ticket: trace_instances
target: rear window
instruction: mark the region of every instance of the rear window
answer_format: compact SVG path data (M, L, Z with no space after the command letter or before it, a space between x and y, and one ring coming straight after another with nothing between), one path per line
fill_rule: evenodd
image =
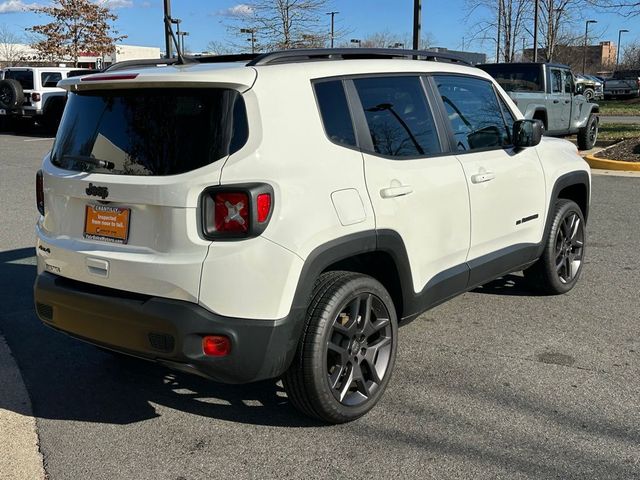
M53 164L64 169L87 172L127 175L170 175L188 172L220 160L240 149L246 142L248 135L247 117L243 97L235 90L210 88L206 89L139 89L70 93L54 145L51 159Z
M523 65L511 66L508 64L501 64L497 65L482 65L478 67L490 74L500 85L506 91L518 91L522 92L533 91L544 91L540 65Z
M59 72L43 72L41 75L41 83L43 87L56 87L58 82L62 79L62 74Z
M5 79L12 79L18 81L21 85L23 90L33 90L34 86L34 80L32 71L10 70L5 71Z

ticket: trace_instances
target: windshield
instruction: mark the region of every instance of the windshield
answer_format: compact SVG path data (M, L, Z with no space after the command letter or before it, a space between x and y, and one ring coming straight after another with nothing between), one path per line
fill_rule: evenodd
M170 175L188 172L219 160L240 149L246 141L248 133L245 107L240 92L228 89L184 89L136 89L70 93L68 101L52 152L52 164L65 169L88 172L127 175Z
M6 70L5 73L5 79L12 79L17 81L20 83L23 90L32 90L34 87L34 80L32 71L17 70Z
M540 65L518 65L500 64L498 65L481 65L478 67L491 75L500 85L505 91L519 91L523 92L532 91L544 91L542 80Z

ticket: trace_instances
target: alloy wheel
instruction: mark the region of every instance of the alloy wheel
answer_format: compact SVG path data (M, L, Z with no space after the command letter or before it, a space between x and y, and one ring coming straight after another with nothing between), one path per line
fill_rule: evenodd
M383 302L376 296L370 293L363 293L348 301L334 320L327 342L327 353L326 357L327 377L332 394L342 405L355 406L362 404L372 397L381 384L387 372L391 360L393 336L393 332L389 313Z
M584 244L584 226L579 216L574 212L570 212L563 219L558 230L556 238L556 271L560 281L566 284L571 282L577 275L582 264Z

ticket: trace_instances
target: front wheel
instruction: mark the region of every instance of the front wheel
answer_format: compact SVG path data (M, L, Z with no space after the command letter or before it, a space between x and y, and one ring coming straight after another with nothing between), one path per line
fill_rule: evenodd
M594 147L598 136L598 117L594 114L590 114L590 115L585 126L579 130L577 138L578 142L578 148L581 150L589 150Z
M543 253L536 263L524 272L525 276L531 284L544 292L552 295L565 293L572 289L577 282L583 266L586 240L585 223L583 213L576 203L569 200L561 199L556 203L552 225L544 247Z
M365 414L375 406L381 397L390 379L394 364L397 347L397 319L392 299L384 287L372 277L350 272L327 272L319 277L315 285L311 301L307 311L306 326L293 362L283 378L284 387L292 404L303 413L329 423L342 423L354 420Z

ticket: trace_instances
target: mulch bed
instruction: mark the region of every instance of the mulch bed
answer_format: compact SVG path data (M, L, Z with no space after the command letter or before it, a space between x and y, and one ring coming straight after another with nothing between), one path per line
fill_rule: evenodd
M595 154L595 157L612 160L617 160L633 162L640 162L640 138L634 138L630 139L624 140L615 145Z

